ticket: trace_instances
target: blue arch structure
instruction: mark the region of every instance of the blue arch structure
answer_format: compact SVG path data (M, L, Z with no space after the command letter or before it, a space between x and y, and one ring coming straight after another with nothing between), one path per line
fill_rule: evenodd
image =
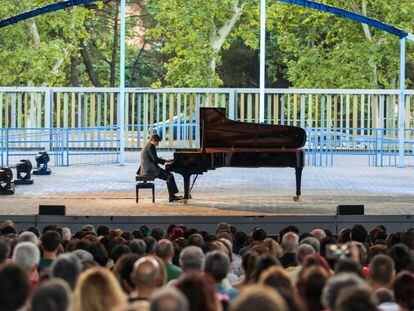
M35 17L39 15L45 14L51 12L52 12L79 5L93 3L99 0L69 0L67 1L63 1L52 4L19 14L9 18L0 21L0 28L2 28L19 22L20 21Z
M404 167L405 144L405 128L404 124L405 110L405 81L406 75L405 71L406 53L406 39L414 41L414 35L398 28L384 23L378 20L370 18L360 14L317 2L306 0L275 0L277 1L297 5L332 14L336 16L352 20L361 23L363 23L396 36L400 39L400 88L398 116L398 130L399 152L399 167Z

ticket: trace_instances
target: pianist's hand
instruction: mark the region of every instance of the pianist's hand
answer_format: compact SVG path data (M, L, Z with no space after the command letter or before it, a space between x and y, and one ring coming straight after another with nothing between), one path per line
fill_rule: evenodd
M171 164L175 161L173 160L166 160L165 163L167 164Z

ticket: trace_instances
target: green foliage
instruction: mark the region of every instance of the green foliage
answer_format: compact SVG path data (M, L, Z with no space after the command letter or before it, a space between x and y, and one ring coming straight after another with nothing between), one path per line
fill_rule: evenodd
M65 84L65 70L69 63L70 56L77 52L78 46L78 41L88 36L82 26L84 21L91 13L80 6L62 11L39 16L34 19L40 41L36 43L31 27L30 21L25 21L0 30L0 66L1 70L0 85L20 86L30 84L38 86L43 85L60 85ZM1 0L0 15L1 19L26 11L34 7L39 7L49 3L51 1L7 0Z
M295 87L312 88L359 88L396 87L399 69L399 39L380 30L369 28L373 40L368 39L363 30L361 24L324 13L297 6L278 3L273 3L269 9L268 18L269 32L277 34L278 46L284 54L283 61L287 66L286 74L288 79ZM409 0L400 1L378 0L367 0L367 15L410 31L413 26L413 15L408 13L414 9L414 3ZM331 0L323 2L357 12L362 14L362 0ZM280 56L279 52L276 56Z
M249 46L257 46L257 40L253 30L258 24L251 18L256 14L255 5L256 1L216 0L193 0L189 1L175 0L154 0L149 2L149 10L154 16L157 25L148 32L150 36L159 42L161 52L170 57L164 65L167 70L165 78L166 84L171 86L204 87L220 86L222 82L211 63L220 62L221 54L214 51L212 44L218 30L234 15L234 5L243 6L243 16L230 31L230 35L225 38L222 49L228 49L231 38L236 37L243 38Z

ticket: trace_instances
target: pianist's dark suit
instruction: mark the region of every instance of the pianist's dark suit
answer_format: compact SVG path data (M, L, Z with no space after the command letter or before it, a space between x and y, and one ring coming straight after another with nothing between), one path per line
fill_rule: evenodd
M140 176L150 175L163 180L166 180L168 190L170 197L174 195L179 192L173 175L160 167L158 164L165 165L165 160L157 156L156 148L152 143L148 142L142 150L141 153L141 165L139 173Z

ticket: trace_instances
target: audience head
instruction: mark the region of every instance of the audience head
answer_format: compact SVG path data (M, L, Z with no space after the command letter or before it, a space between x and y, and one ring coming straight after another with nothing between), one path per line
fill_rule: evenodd
M281 264L279 260L273 256L269 254L265 254L260 256L259 256L255 264L255 266L252 275L252 280L256 282L258 281L262 273L263 272L269 268L275 266L281 266Z
M183 294L177 289L173 287L168 287L158 291L151 297L150 302L150 311L189 311L189 304L187 299L184 294Z
M58 278L63 280L67 282L71 289L75 288L78 278L82 271L82 266L80 261L77 256L71 253L66 253L58 256L58 257L52 264L50 268L50 273L51 277Z
M414 310L414 275L407 271L405 271L398 274L395 279L393 286L394 293L395 297L395 300L402 309L403 310Z
M203 271L204 267L205 256L200 248L195 246L188 246L182 250L179 260L180 262L180 267L182 268L183 272L194 271Z
M310 231L310 233L311 235L319 241L320 241L327 236L324 230L319 228L316 228Z
M296 253L298 246L299 239L298 235L292 232L288 232L283 236L281 245L285 252L286 253Z
M208 275L203 275L202 273L193 271L194 272L186 273L177 280L175 286L187 297L191 311L216 311L218 307L218 302L217 297L215 293L215 284L213 279Z
M385 255L380 254L376 256L371 260L370 264L370 268L369 279L371 283L374 287L390 287L390 286L395 275L394 263L390 257Z
M134 263L133 274L133 280L136 286L137 287L152 288L156 288L162 284L161 267L158 261L153 257L143 257L139 259Z
M307 244L313 247L315 251L315 253L320 253L320 240L317 239L313 237L309 237L302 239L299 244L300 245Z
M157 256L163 260L166 261L171 261L174 256L174 246L172 242L170 240L166 239L161 239L163 240L158 241L155 251L156 256Z
M28 273L36 270L39 264L40 260L40 253L39 249L36 245L31 242L21 242L15 247L13 254L13 262L24 270Z
M414 228L410 228L412 229L409 229L405 232L402 234L401 238L401 242L411 249L413 252L414 250Z
M335 309L333 310L340 311L377 311L377 302L374 296L370 291L368 287L363 285L355 285L343 289L340 291L335 303Z
M109 227L105 226L100 226L98 227L96 232L98 236L104 236L109 235L110 230Z
M306 306L308 310L322 310L323 308L321 301L322 292L327 281L330 276L329 272L323 268L319 266L313 266L308 268L303 268L299 273L297 285L299 296L303 299Z
M28 277L26 272L21 268L15 264L9 263L0 268L0 302L1 310L6 311L13 311L21 309L25 304L30 292L30 287Z
M251 231L250 237L252 241L262 241L267 238L267 234L265 230L261 228L256 228Z
M268 311L287 311L288 309L286 303L278 292L274 290L269 287L262 285L251 285L244 288L239 295L236 300L233 309L235 311L249 311L253 310Z
M140 256L144 256L146 252L146 243L141 239L135 239L130 242L129 246L132 252Z
M38 237L32 232L28 231L23 231L25 232L20 233L17 239L17 243L26 242L31 242L36 245L37 245L38 241Z
M135 262L141 257L138 255L133 253L129 253L122 256L117 262L113 270L114 273L122 287L123 291L127 293L131 293L135 286L131 277L134 267Z
M361 242L359 243L364 243L367 241L367 237L368 235L367 231L362 225L356 224L351 229L350 236L352 241Z
M67 311L71 310L71 290L67 283L60 279L54 279L52 278L41 283L37 289L32 299L31 304L31 311Z
M74 311L82 311L86 310L103 311L109 310L124 303L125 297L119 284L112 272L103 268L91 268L81 274L75 289L73 303L74 307Z
M341 290L347 287L358 285L364 285L364 281L359 277L353 273L341 273L330 278L327 282L323 290L322 295L322 302L325 308L328 309L333 310L335 306L335 302L340 293Z
M413 265L413 256L410 249L404 244L400 243L393 246L392 247L390 251L390 255L393 260L395 265L395 269L397 273L407 268L412 265Z
M129 253L131 253L131 250L129 246L124 244L115 245L111 252L111 258L115 264L122 255Z
M296 254L296 261L298 265L302 265L305 259L308 255L312 255L317 253L316 252L314 248L309 244L301 244L298 248Z
M229 259L227 255L220 251L214 251L209 253L208 253L205 259L204 271L210 275L217 283L221 283L222 280L226 278L227 275L230 270L230 263Z
M145 253L146 255L150 255L154 254L155 249L157 244L157 242L153 237L149 236L143 239L146 244L146 249Z
M271 238L267 238L263 240L264 245L269 249L269 253L274 256L274 257L279 258L283 255L283 251L281 247L278 242Z
M10 247L10 242L7 240L0 240L0 265L4 264L8 258L9 257L11 248Z
M44 233L40 238L42 247L44 251L49 252L57 252L60 244L61 242L61 237L59 233L57 231L53 230L49 230Z
M159 227L157 227L152 230L151 235L156 241L158 241L164 238L164 232L163 228Z

